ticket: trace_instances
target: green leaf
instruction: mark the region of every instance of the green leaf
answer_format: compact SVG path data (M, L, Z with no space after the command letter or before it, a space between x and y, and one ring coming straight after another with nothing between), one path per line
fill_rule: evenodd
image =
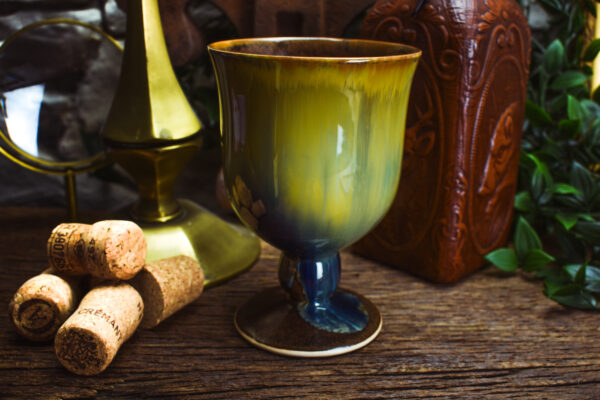
M587 263L583 263L577 272L574 278L574 282L577 284L583 285L585 282L586 275Z
M567 97L566 93L560 93L560 95L554 97L549 99L547 102L547 107L550 114L554 114L558 113L563 114L567 104Z
M544 52L543 65L545 70L548 74L553 75L557 73L562 67L564 62L565 56L565 51L564 47L562 43L559 39L555 39L548 47Z
M553 122L549 114L542 108L536 104L528 100L526 103L526 116L529 121L534 125L540 127L551 126Z
M572 3L573 5L569 13L568 28L570 32L575 32L579 33L585 25L585 16L583 11L578 3Z
M588 281L588 282L593 280L600 281L600 268L592 265L588 265L587 267L586 274L586 281Z
M570 120L572 119L564 119L558 122L559 131L564 135L568 137L574 138L578 136L581 132L582 127L582 123L580 119Z
M550 297L558 290L563 286L563 285L562 281L561 283L555 282L551 280L545 280L545 286L546 290L545 291L547 296ZM544 276L537 276L535 277L541 278Z
M600 145L600 118L596 118L596 119L593 123L591 128L588 133L589 141L590 142L585 145L591 146L595 146Z
M585 289L582 285L583 281L581 276L585 277L586 264L580 265L572 265L568 266L569 272L570 275L575 274L572 280L578 280L579 282L562 285L554 283L550 283L546 282L546 292L548 297L564 305L582 309L597 309L597 302L594 296Z
M578 239L572 234L568 231L561 229L556 229L556 238L559 244L567 259L575 261L583 261L586 256L586 247L584 242Z
M580 104L585 114L594 118L597 118L600 114L600 105L599 105L595 102L591 100L585 98L580 100Z
M572 120L580 120L584 117L584 112L579 102L576 98L571 95L567 95L567 114L569 119Z
M585 283L587 267L587 263L580 264L571 264L563 266L563 270L567 273L573 283L581 286Z
M518 263L516 255L513 249L506 248L502 248L491 252L486 255L485 259L501 270L510 272L515 271L518 267Z
M571 294L567 295L554 295L549 298L556 301L561 304L566 306L586 310L597 310L596 300L591 296L580 290L578 293Z
M544 191L545 184L543 174L539 168L536 168L532 176L531 183L531 193L536 201L538 201Z
M539 205L542 206L549 204L552 200L553 199L553 195L551 191L549 190L544 190L544 191L538 200Z
M555 219L562 224L564 228L568 231L573 227L577 223L578 219L577 215L571 214L560 214L560 213L555 215Z
M531 212L535 209L535 205L533 201L529 192L523 191L515 195L514 207L518 210L522 212Z
M557 284L553 284L551 290L546 293L552 298L555 296L568 296L572 295L577 294L581 291L581 286L573 283L568 283L563 285Z
M581 192L581 195L575 195L579 198L585 200L589 200L590 195L592 190L594 186L594 181L592 176L590 172L579 163L577 161L573 161L569 177L569 183L574 187Z
M575 70L566 71L554 79L550 85L550 88L554 90L564 90L583 85L589 80L589 76L579 71Z
M567 273L571 280L572 281L574 281L577 274L582 265L583 264L570 264L563 266L563 270Z
M600 244L600 222L583 221L579 220L573 229L576 233L580 234L583 239L592 244L596 245Z
M528 253L532 250L537 249L541 249L542 245L540 240L537 234L525 218L519 217L517 224L515 235L514 243L517 256L519 260L524 260Z
M536 278L543 278L545 284L548 289L547 293L551 293L550 287L559 287L569 283L570 282L564 271L559 268L555 268L547 265L539 269L536 274Z
M586 206L582 196L578 195L566 195L557 197L557 201L560 205L566 207L565 211L571 211L575 212Z
M563 183L555 183L552 187L552 192L556 194L580 194L580 191L576 188L571 185Z
M555 258L540 249L531 249L527 254L523 262L522 267L524 270L529 272L538 270L547 264L555 260Z
M589 214L584 213L580 213L576 215L578 216L578 218L583 220L588 221L594 222L596 220Z
M600 51L600 37L599 39L595 39L591 41L584 52L582 59L582 61L587 62L595 61L594 60Z
M553 180L548 168L546 164L533 154L527 154L526 157L535 163L536 168L540 170L549 186L550 186Z
M600 268L594 266L588 265L586 271L586 290L596 293L600 293Z

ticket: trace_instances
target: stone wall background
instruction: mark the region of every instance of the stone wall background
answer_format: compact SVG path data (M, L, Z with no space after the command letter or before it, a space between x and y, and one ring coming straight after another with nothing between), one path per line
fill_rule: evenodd
M125 30L125 14L117 6L115 0L0 0L0 41L4 39L14 32L29 24L46 19L55 18L64 18L75 19L101 27L110 34L118 38L123 38Z
M119 9L115 0L0 0L0 44L8 37L20 29L32 23L52 18L63 18L79 20L99 27L112 36L122 42L125 36L126 14ZM34 172L21 167L0 155L0 206L20 205L31 206L65 207L66 201L64 186L64 178ZM84 210L95 210L112 211L120 209L133 202L137 196L135 186L118 167L114 166L97 173L77 175L76 179L79 209ZM197 61L197 65L190 65L176 70L185 91L208 130L206 144L215 148L216 141L211 139L217 120L215 107L217 103L210 74L206 73L208 58ZM213 36L226 35L231 36L231 26L223 28L227 24L221 11L206 0L191 0L188 5L188 12L197 25L213 31Z

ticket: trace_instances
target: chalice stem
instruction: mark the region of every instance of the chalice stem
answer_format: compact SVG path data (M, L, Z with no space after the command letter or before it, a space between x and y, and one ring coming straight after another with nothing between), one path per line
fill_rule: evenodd
M364 329L368 323L369 317L358 297L351 293L338 290L338 286L341 273L339 252L318 257L294 257L282 252L279 271L279 277L281 285L287 292L290 300L302 318L313 326L326 331L340 333L358 332Z

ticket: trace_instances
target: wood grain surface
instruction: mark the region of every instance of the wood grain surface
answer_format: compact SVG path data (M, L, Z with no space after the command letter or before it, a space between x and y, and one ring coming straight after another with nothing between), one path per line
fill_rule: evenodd
M57 362L51 345L31 343L19 337L10 327L6 312L0 313L0 399L7 399L178 399L297 398L320 399L400 398L499 399L600 399L600 316L595 313L567 310L546 299L541 292L540 283L518 276L507 276L487 268L453 285L435 285L349 253L343 253L342 285L361 292L379 305L384 319L383 332L372 344L354 353L327 359L292 359L264 352L247 345L237 334L231 321L235 308L259 289L277 284L278 251L264 243L261 259L252 270L222 286L208 290L199 299L152 330L138 330L122 348L106 371L95 377L79 377L68 372ZM62 220L65 210L20 208L0 208L0 307L6 310L11 295L25 280L46 268L45 242L53 226Z

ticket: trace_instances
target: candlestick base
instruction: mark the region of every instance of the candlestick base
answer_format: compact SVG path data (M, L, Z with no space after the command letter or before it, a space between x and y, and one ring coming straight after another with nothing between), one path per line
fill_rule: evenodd
M202 207L189 200L177 199L182 211L178 217L165 222L148 223L138 222L142 228L148 245L147 262L177 255L187 255L197 260L202 266L205 276L205 287L216 285L230 279L247 270L255 263L260 254L260 242L258 237L243 227L234 225L226 222Z

